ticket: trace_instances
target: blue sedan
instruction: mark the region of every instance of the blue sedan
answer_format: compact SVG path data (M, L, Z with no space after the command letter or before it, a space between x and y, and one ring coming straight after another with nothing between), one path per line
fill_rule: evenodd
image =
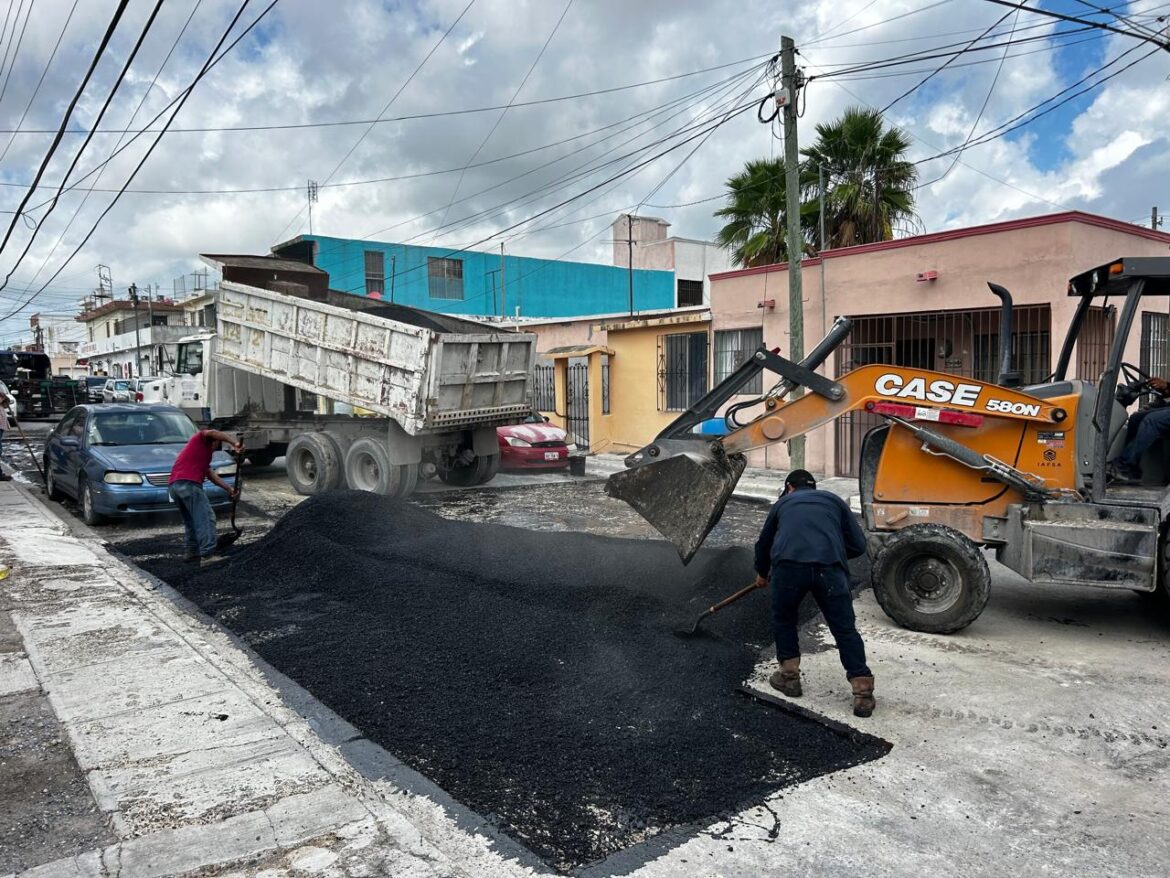
M86 524L98 524L107 518L123 518L136 514L178 510L166 491L169 475L177 455L197 429L188 416L171 405L85 404L68 411L46 442L44 464L47 494L56 501L68 495L78 501ZM228 454L218 450L212 458L212 467L228 484L233 484L236 464ZM209 481L203 485L214 508L230 505L230 496Z

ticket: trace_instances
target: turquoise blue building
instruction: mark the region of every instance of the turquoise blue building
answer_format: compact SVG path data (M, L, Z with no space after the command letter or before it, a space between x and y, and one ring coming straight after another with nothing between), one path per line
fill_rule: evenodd
M673 271L638 269L633 270L633 308L630 302L630 272L624 267L506 255L502 261L499 253L465 251L306 234L271 248L274 256L306 262L330 274L329 287L362 296L378 295L385 300L430 311L477 316L497 315L556 318L666 309L675 307L675 283Z

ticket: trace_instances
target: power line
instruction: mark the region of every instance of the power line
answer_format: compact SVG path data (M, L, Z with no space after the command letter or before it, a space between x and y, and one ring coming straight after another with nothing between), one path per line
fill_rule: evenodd
M1087 25L1121 35L1141 40L1155 45L1164 50L1170 50L1170 44L1153 37L1119 28L1101 22L1097 22L1039 8L1026 8L1023 3L1016 3L1009 0L985 0L988 2L1061 20Z
M31 248L45 222L55 209L68 178L75 168L85 150L89 146L93 136L92 131L76 152L69 166L62 177L60 185L46 211L41 217L35 229L26 242L25 247L0 284L0 290L4 289L11 278ZM96 119L98 124L104 117L143 44L165 0L156 0L156 3L102 105Z
M27 103L19 121L16 126L17 131L21 127L38 94L55 57L77 7L79 0L73 0L72 6L57 38L49 58ZM4 159L15 140L15 133L13 132L4 148L0 153L0 163Z
M972 40L961 50L953 55L923 79L891 101L881 110L883 114L909 95L923 86L935 76L947 68L952 61L956 60L968 51L971 51L977 42L985 37L1013 13L1009 12L1005 14L991 26L986 29L978 36ZM1005 47L1005 55L1009 49Z
M35 0L30 0L28 10L25 16L24 23L22 27L13 52L11 62L5 75L3 83L0 87L0 104L2 104L3 98L6 92L12 73L15 68L19 53L32 11L35 4ZM8 51L6 46L5 55L5 61L8 56ZM18 8L17 17L19 19L20 11ZM24 4L24 0L21 0L21 8ZM0 65L1 71L4 65ZM14 34L15 32L15 22L14 24Z
M87 86L98 63L105 51L128 4L128 0L119 0L119 3L94 56L79 86L66 109L59 129L43 159L30 188L21 201L0 245L0 254L4 251L15 227L18 217L25 209L61 141L70 117Z
M168 130L169 134L251 132L266 131L284 131L394 123L499 111L508 108L508 103L478 107L470 107L388 117L383 115L372 119L356 119L325 122L295 123L264 125L178 127ZM768 58L774 53L765 53L709 67L638 82L588 91L516 102L510 105L511 109L534 107L591 97L618 93L693 77ZM98 129L99 134L142 134L157 133L158 129L147 128L142 129L118 128ZM18 126L14 129L0 129L0 134L53 134L55 129L23 129ZM86 129L68 129L65 134L79 135L88 133Z
M549 33L540 50L517 87L508 103L500 113L492 126L471 156L466 165L462 169L451 196L442 217L441 224L445 222L450 209L456 198L464 180L468 165L475 160L494 134L535 70L572 6L573 0L568 0L560 16Z
M176 118L197 85L207 73L226 53L217 54L252 0L243 0L241 5L197 74L183 94L169 120ZM90 239L104 219L118 202L122 193L120 191L99 216L90 230L60 267L37 292L33 294L21 306L5 315L0 320L8 319L24 310L64 269ZM145 164L166 133L166 126L151 144L130 174L122 189L126 188ZM272 0L264 9L228 48L228 52L267 15L279 0Z
M138 115L166 67L200 7L203 0L197 0L148 87L144 90L138 103L130 117L130 125ZM33 276L33 283L49 263L88 201L93 190L86 191L50 250ZM103 163L96 182L100 182L110 164ZM123 134L115 145L115 150L120 146L124 139ZM63 186L69 175L67 173L62 180Z
M921 8L897 15L876 23L851 30L836 35L838 38L862 32L913 16L947 4L952 0L935 0L937 1ZM806 48L823 41L826 37L812 40L805 44Z
M354 143L326 178L324 182L328 184L352 154L370 133L377 122L389 109L408 86L459 23L474 4L476 0L470 0L457 17L384 106L374 121L370 123L366 129ZM306 209L302 207L277 235L277 239L282 238L286 231L297 222Z

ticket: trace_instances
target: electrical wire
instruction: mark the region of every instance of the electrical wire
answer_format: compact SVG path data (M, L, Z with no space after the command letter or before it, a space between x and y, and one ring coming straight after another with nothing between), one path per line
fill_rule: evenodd
M159 78L166 67L202 4L202 0L197 0L187 18L154 76L151 82L143 92L141 97L130 117L130 125L138 115L157 83ZM77 218L88 202L93 190L87 189L58 236L56 241L31 278L34 283L51 260L58 248L62 244ZM95 182L100 182L109 165L103 164ZM115 151L122 143L126 135L121 135L115 145ZM67 181L69 173L62 180L62 186Z
M12 73L15 68L25 33L35 4L35 0L29 0L29 7L24 19L24 23L22 27L13 52L11 62L5 75L3 83L0 87L0 104L2 104ZM5 56L5 61L7 61L8 51L6 45ZM18 8L17 17L19 19L20 11ZM21 0L21 8L24 4L24 0ZM3 70L3 65L0 63L0 70Z
M197 85L202 79L226 53L217 54L252 0L244 0L198 73L184 92L169 120L176 118ZM18 308L0 317L0 321L8 319L24 310L59 275L90 239L104 219L118 202L122 192L116 195L98 218L90 230L57 271L46 281L44 285ZM151 144L130 174L123 188L128 187L130 183L145 164L166 133L165 125L163 130ZM272 0L229 47L228 51L233 47L263 19L280 0Z
M836 35L837 38L859 33L889 24L930 10L947 4L952 0L938 0L926 6L897 15L876 23L851 30ZM827 37L813 39L806 43L804 47L810 47L822 41Z
M987 2L1044 16L1065 21L1083 24L1153 44L1164 50L1170 50L1170 44L1151 36L1122 29L1100 22L1096 22L1040 8L1026 8L1023 3L1016 3L1009 0L984 0Z
M472 7L477 0L470 0L459 15L452 23L383 107L374 121L370 123L366 129L353 144L325 179L326 183L330 182L340 169L371 132L377 122L389 109L422 69ZM295 224L306 210L307 206L297 211L296 215L286 224L276 236L278 240L284 236L285 232Z
M573 0L568 0L563 10L535 58L517 87L508 103L500 113L492 126L461 170L450 199L444 211L440 224L445 224L449 211L459 192L466 174L467 168L477 157L493 136L538 65L573 4Z
M77 165L83 153L92 141L94 134L90 133L78 149L63 176L59 187L26 243L24 248L0 284L0 290L4 289L19 266L30 250L45 222L57 206L67 180ZM124 80L154 23L163 5L164 0L156 0L156 3L105 99L95 120L95 127L102 119L110 107L119 88Z
M394 123L499 111L508 108L507 104L480 106L368 119L340 120L327 122L293 123L270 125L180 127L169 129L168 134L250 132L271 131L284 131ZM675 81L718 71L771 57L774 53L769 52L713 66L643 81L588 91L517 102L511 105L511 109L534 107L627 91ZM159 129L147 128L140 129L98 129L98 134L142 134L157 133ZM37 135L54 133L54 129L22 129L18 125L16 129L0 129L0 133ZM78 135L87 133L89 129L68 129L65 134Z
M97 65L106 49L128 4L128 0L119 0L119 3L80 85L67 106L59 129L44 157L35 175L31 185L15 211L18 216L24 211L61 141L70 117L87 86ZM15 215L0 244L0 254L4 252L16 224L17 218Z
M79 0L73 0L73 4L59 33L49 58L27 103L16 126L17 131L24 122L37 96L55 57L78 5ZM15 140L16 134L12 132L4 149L0 153L0 163L2 163L12 145Z

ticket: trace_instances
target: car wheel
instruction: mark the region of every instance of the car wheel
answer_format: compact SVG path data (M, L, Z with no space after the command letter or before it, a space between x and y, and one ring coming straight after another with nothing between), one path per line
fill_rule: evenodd
M92 491L88 482L83 476L79 483L79 490L78 494L81 507L83 521L88 525L93 526L103 524L106 518L95 510Z
M55 501L60 501L64 499L64 492L57 486L50 464L49 459L46 455L43 460L45 477L46 493L49 499Z

